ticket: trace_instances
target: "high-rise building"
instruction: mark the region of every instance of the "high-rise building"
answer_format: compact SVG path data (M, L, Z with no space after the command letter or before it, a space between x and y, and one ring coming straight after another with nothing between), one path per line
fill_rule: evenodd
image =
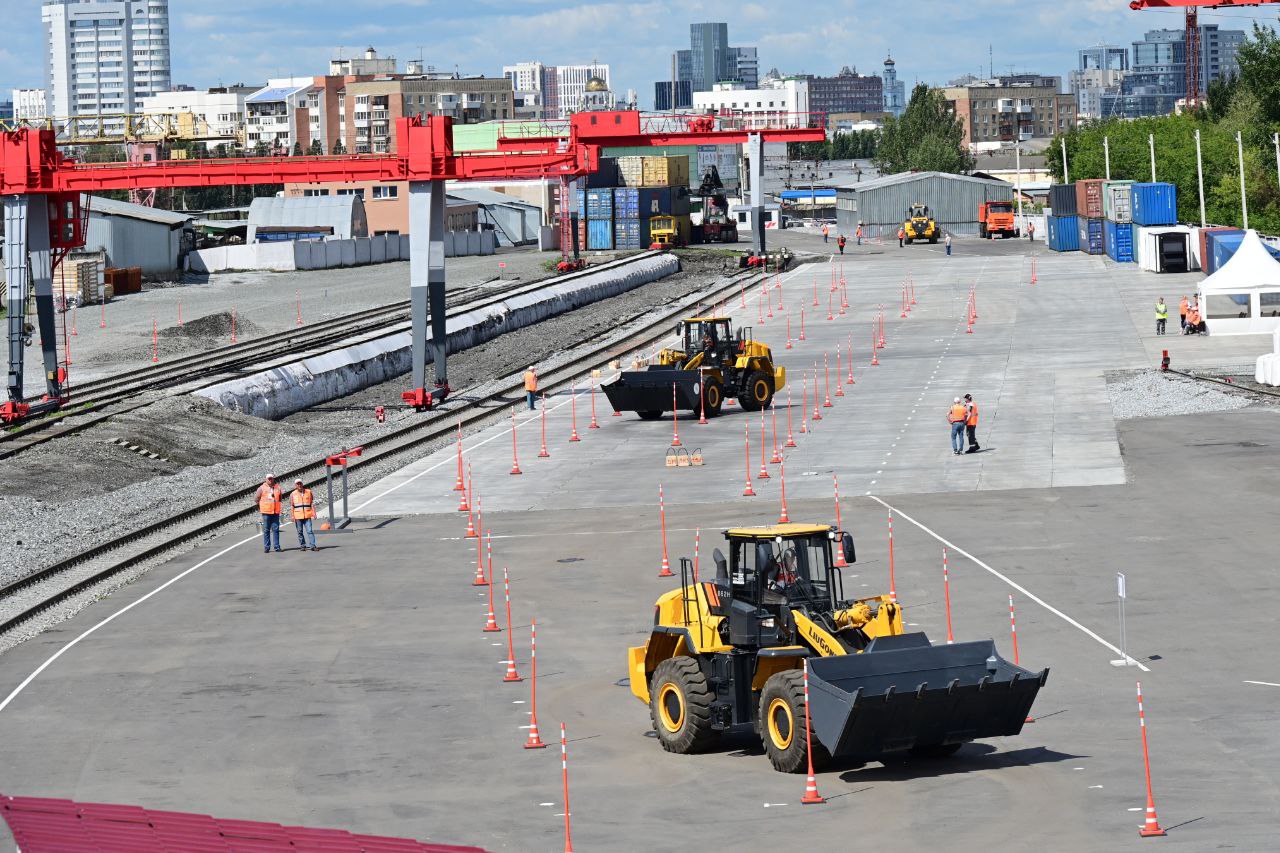
M46 85L50 115L61 116L123 114L136 113L141 99L171 88L168 0L50 0L45 0L41 8L46 37Z
M720 22L690 24L690 49L675 51L673 58L677 82L689 82L692 93L711 91L716 84L722 82L737 82L754 89L759 83L758 49L753 46L734 47L729 45L727 24Z
M586 100L594 104L600 101L598 86L592 93L592 97L584 100L589 82L594 78L610 83L610 69L608 64L595 62L588 64L548 66L540 62L532 61L503 66L503 76L510 81L516 96L526 105L524 113L532 115L534 106L538 106L537 117L548 118L562 118L579 109Z
M688 80L680 80L676 81L660 81L655 83L654 110L663 111L677 109L689 109L692 105L692 83Z
M883 111L883 80L877 76L864 76L857 74L856 70L845 65L836 76L822 77L803 75L808 82L810 110L815 113L831 114L856 112L861 113L877 113Z
M12 109L11 118L20 121L38 121L48 117L47 94L44 89L13 89L12 94Z
M962 124L965 144L1000 143L1051 137L1074 126L1076 121L1076 101L1073 95L1061 92L1061 77L1023 74L993 78L959 87L946 87L943 92Z
M1171 113L1186 96L1186 30L1154 30L1146 33L1142 41L1134 42L1130 68L1117 93L1105 94L1102 98L1102 113L1106 116L1137 117ZM1220 30L1216 24L1200 25L1200 87L1202 91L1212 82L1238 73L1237 50L1247 34L1238 30Z
M1070 72L1068 80L1070 90L1077 100L1077 115L1081 118L1104 118L1103 97L1117 95L1123 81L1129 70L1129 54L1126 48L1108 45L1099 45L1078 51L1078 67Z
M890 55L884 61L882 77L883 105L883 111L897 117L901 116L906 107L905 84L897 79L896 63Z

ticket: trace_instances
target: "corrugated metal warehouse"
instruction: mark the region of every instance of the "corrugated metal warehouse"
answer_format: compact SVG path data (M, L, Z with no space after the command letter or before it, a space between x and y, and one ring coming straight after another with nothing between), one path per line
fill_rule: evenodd
M853 234L859 222L873 229L883 228L887 239L902 223L911 204L920 203L928 205L935 219L942 228L955 234L978 235L978 209L985 201L1009 201L1014 199L1014 186L1004 181L936 172L897 174L836 188L837 227L840 233Z
M89 214L85 251L102 251L106 253L106 265L113 267L140 267L146 276L168 276L180 269L184 255L194 247L193 219L190 215L94 196L89 199Z
M332 196L277 197L265 197L253 199L250 205L246 242L289 241L299 239L346 239L369 236L367 218L362 197L355 194L341 194Z

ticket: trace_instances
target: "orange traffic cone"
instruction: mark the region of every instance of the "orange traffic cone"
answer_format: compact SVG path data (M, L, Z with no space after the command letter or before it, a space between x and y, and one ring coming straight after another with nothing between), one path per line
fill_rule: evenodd
M767 468L766 445L766 431L764 414L764 410L760 409L760 469L756 479L762 480L771 478Z
M1147 837L1166 836L1166 832L1159 824L1153 797L1144 709L1140 682L1137 682L1137 695L1140 724L1142 735L1143 756L1147 793L1144 824L1140 829L1139 833L1141 837Z
M837 350L836 366L837 382L836 392L834 396L839 397L846 396L841 379L842 368L841 367L841 347L838 343Z
M571 442L580 442L581 440L576 428L576 386L571 389L571 434L569 440Z
M517 430L514 409L511 409L511 429L513 453L513 464L509 473L512 475L521 475L522 471L519 466L518 457Z
M496 621L494 606L494 583L488 583L488 605L486 622L483 631L487 633L500 632L501 629Z
M466 489L464 481L461 424L459 419L457 426L457 473L456 480L453 491L465 492ZM465 503L465 494L462 502Z
M827 802L819 793L817 789L812 754L811 722L809 708L808 669L807 659L803 659L803 676L805 707L805 720L808 769L805 791L801 799L801 804L819 804Z
M751 460L749 442L749 425L744 423L744 442L746 466L746 484L742 494L744 496L755 496L756 492L753 489L750 472L751 468Z
M781 510L778 523L783 524L790 523L786 499L785 486L785 462L782 462L780 468L781 492Z
M590 429L601 429L597 419L595 400L595 382L592 380L590 388L591 420L588 427Z
M523 745L523 749L539 749L544 748L548 745L542 741L539 734L536 711L536 681L537 677L536 656L536 620L531 620L531 723L528 737Z
M518 682L523 680L516 671L513 640L509 582L508 572L504 567L504 591L509 651L506 672L502 682Z
M473 582L473 586L485 586L489 584L484 571L484 567L480 560L477 558L476 573ZM487 547L490 566L492 561L492 538L490 533L487 540Z
M658 576L662 578L675 576L671 570L669 561L667 539L665 525L665 505L663 488L660 483L659 488L660 518L660 524L662 543L662 557L660 569Z

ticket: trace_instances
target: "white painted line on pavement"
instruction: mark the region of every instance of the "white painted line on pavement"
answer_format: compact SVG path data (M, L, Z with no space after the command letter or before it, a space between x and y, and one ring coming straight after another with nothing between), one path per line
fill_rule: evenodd
M1124 652L1098 634L1070 616L1054 607L1007 576L996 570L982 560L946 539L923 524L875 495L869 495L874 500L931 536L953 551L967 558L986 571L1074 627L1115 653L1124 656ZM1135 664L1144 672L1150 672L1149 668L1135 660Z
M1242 683L1264 686L1280 687L1280 683L1276 683L1259 681L1246 680Z

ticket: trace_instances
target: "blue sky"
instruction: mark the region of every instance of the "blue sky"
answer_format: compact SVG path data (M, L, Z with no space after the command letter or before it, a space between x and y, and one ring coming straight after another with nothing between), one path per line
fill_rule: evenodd
M241 82L259 83L269 76L321 74L340 49L347 55L371 45L402 60L419 56L439 68L496 76L504 63L536 58L549 64L600 61L612 64L615 89L637 88L642 107L651 105L653 79L668 74L671 50L687 46L691 3L660 0L577 5L546 0L499 3L488 0L351 0L332 4L318 0L201 0L170 0L174 81L200 87ZM729 21L731 43L758 45L762 72L775 65L783 72L833 73L846 63L873 74L891 49L902 79L940 84L964 73L985 73L990 44L997 73L1013 70L1065 75L1074 62L1075 49L1104 41L1126 45L1147 29L1180 26L1181 13L1161 11L1131 12L1125 0L917 0L905 5L887 0L836 0L818 5L753 2L721 4L734 15L714 18ZM42 35L39 0L3 0L7 36L0 50L0 93L16 86L41 85ZM1253 20L1275 21L1277 15L1244 9L1202 15L1202 22L1249 30Z

